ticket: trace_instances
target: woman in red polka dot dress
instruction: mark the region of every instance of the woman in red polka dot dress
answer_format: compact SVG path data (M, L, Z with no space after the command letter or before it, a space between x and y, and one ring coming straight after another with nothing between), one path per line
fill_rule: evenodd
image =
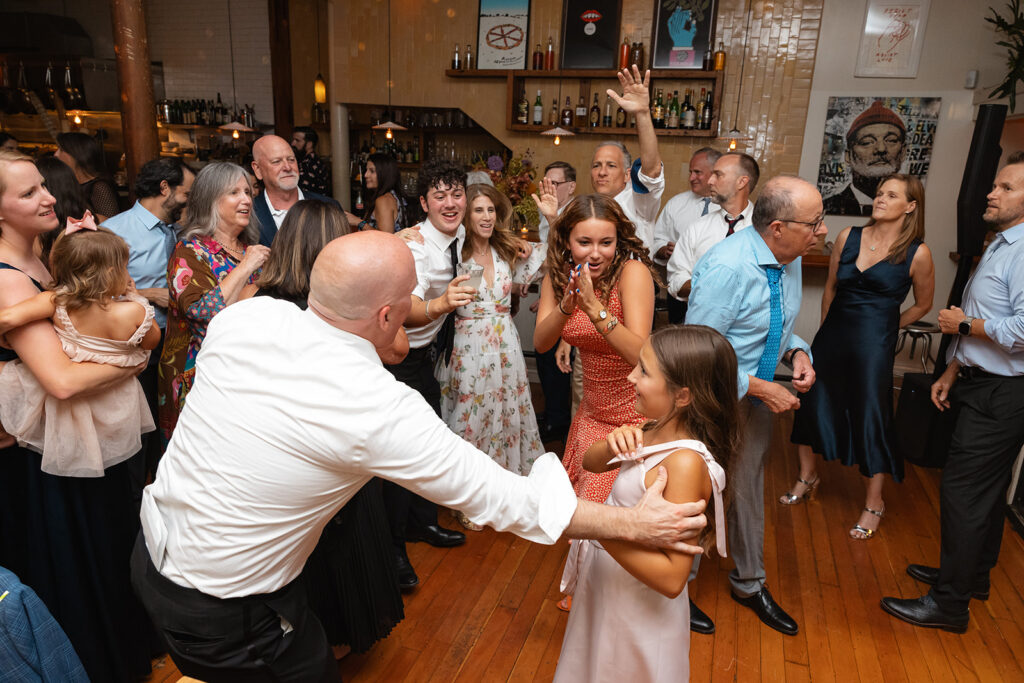
M578 496L601 503L608 497L616 473L590 474L582 468L583 453L594 443L603 440L610 431L624 424L640 424L645 420L635 409L635 393L627 377L637 362L641 346L651 331L654 309L654 281L647 249L636 235L635 228L613 199L596 194L580 196L569 204L552 227L534 339L538 352L552 348L561 337L579 350L583 371L583 396L567 437L563 463Z

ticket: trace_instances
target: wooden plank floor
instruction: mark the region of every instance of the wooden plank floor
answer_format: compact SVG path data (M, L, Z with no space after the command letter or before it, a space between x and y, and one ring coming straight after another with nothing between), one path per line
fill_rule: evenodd
M790 416L779 418L766 475L766 561L768 585L777 601L800 623L800 634L788 638L762 625L753 613L729 599L727 575L731 561L706 558L690 595L717 622L714 636L691 635L691 679L695 681L745 681L1024 682L1024 541L1006 524L1000 561L992 575L991 598L986 602L972 601L969 631L963 635L913 627L884 614L878 604L883 595L915 597L923 593L923 587L904 573L908 562L937 564L939 547L938 471L909 467L904 484L889 486L886 493L887 515L877 536L869 542L853 541L846 535L864 501L861 478L855 469L828 462L821 468L822 484L816 501L788 508L774 502L797 477L796 450L788 442ZM553 677L568 616L557 610L558 584L567 546L545 547L487 529L469 536L466 546L447 550L411 543L410 556L422 583L406 600L406 618L389 637L364 655L349 655L339 663L344 680L356 683L375 681L547 681ZM181 677L168 658L148 681L173 683Z

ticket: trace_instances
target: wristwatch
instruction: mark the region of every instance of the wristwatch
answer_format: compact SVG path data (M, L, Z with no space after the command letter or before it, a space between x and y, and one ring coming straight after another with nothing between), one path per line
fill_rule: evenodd
M969 317L965 317L958 325L958 331L961 336L971 336L971 328L974 318Z
M606 309L602 309L598 314L598 318L601 322L602 321L606 320L608 317L608 313Z

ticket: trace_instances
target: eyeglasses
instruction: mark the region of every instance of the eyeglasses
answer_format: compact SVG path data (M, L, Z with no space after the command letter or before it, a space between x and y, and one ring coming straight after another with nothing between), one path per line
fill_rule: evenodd
M793 219L776 219L782 222L801 224L810 228L812 232L817 231L824 223L824 215L812 222L801 221Z

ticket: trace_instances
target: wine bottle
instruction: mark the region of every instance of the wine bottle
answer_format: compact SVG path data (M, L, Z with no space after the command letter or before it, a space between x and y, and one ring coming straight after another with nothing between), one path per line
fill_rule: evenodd
M598 93L595 93L593 103L589 111L589 127L595 128L600 125L601 117L601 112L599 104L599 97Z
M547 70L553 70L556 68L555 61L555 56L553 44L553 39L549 36L547 48L545 56L544 69Z
M538 88L536 98L533 107L533 124L538 126L543 124L543 114L542 91Z
M686 129L691 130L695 128L696 122L695 117L696 111L691 100L691 93L688 89L684 106L682 127Z
M675 91L672 98L669 103L668 107L668 111L666 119L666 128L671 129L678 129L680 125L680 107L678 97L678 91Z

